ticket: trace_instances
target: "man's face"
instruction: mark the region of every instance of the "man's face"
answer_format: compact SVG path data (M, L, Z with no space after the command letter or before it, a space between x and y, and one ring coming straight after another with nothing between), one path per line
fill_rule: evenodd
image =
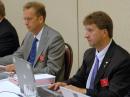
M88 41L89 45L96 48L99 47L100 47L101 44L102 46L102 41L104 41L104 34L105 36L104 32L104 28L103 30L98 28L95 24L91 24L89 25L85 25L85 37Z
M34 9L32 8L28 9L25 9L23 13L24 15L24 20L25 24L27 27L30 33L31 32L34 34L38 33L41 29L41 27L43 23L43 17L41 16L37 16Z

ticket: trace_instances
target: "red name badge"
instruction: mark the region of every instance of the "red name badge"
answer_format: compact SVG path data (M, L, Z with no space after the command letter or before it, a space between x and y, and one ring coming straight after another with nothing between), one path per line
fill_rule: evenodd
M100 82L101 87L105 87L110 85L109 84L108 78L103 78L105 79L101 79Z
M39 61L42 62L43 62L45 58L43 57L45 56L41 55L39 57Z

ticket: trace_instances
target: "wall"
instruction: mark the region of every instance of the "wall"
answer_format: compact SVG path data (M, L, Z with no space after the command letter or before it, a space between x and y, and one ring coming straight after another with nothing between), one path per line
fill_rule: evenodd
M130 52L130 46L128 42L130 41L129 35L130 15L130 10L129 12L130 6L130 0L2 0L5 4L7 16L8 19L10 20L17 30L20 40L21 41L22 41L27 31L23 21L22 10L23 5L28 1L39 1L44 3L46 7L47 12L47 16L46 23L50 26L59 31L62 35L65 41L66 42L70 44L72 46L74 54L74 63L73 68L71 74L71 76L75 73L80 65L81 65L82 61L83 54L86 49L90 47L89 46L86 39L84 39L84 29L82 23L83 20L85 16L94 11L101 10L107 12L112 18L114 22L114 40Z

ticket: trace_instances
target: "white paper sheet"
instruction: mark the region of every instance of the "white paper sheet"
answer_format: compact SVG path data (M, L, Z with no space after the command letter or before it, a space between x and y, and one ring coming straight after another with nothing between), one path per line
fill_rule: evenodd
M0 97L19 97L16 94L21 94L21 92L20 92L20 88L17 86L9 81L0 81ZM11 92L13 92L12 94ZM15 93L17 93L15 94ZM5 92L4 92L5 91Z
M55 77L55 76L48 74L35 74L34 76L35 80L44 79L56 78ZM17 75L14 75L14 78L17 79Z
M34 75L35 79L35 80L42 79L46 79L55 78L55 76L48 74L36 74Z

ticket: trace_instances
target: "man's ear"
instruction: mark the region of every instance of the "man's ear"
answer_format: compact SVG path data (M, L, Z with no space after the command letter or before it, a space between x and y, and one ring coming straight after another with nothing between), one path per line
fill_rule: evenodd
M104 29L104 35L107 36L108 36L108 30L106 29Z
M45 20L43 16L39 16L39 19L40 23L43 23Z

